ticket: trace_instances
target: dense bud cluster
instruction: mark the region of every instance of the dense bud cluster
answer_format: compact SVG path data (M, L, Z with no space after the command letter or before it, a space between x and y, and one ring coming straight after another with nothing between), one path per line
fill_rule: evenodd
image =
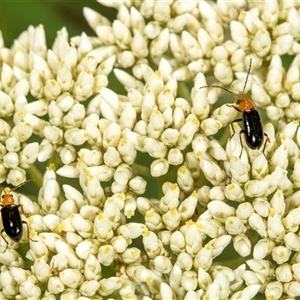
M84 14L96 37L83 35L69 38L65 28L59 31L52 48L48 50L43 26L30 27L17 38L11 48L6 48L0 38L0 181L16 186L26 180L26 170L40 187L36 202L22 195L16 196L16 201L23 205L30 229L27 252L17 251L26 238L25 233L20 245L10 241L7 252L0 254L0 299L7 299L131 299L255 299L256 295L263 294L268 299L295 299L300 296L300 203L299 199L300 175L300 133L298 129L300 114L300 22L299 3L288 1L269 2L225 1L98 1L104 5L113 6L118 12L114 22L87 7ZM215 85L225 86L237 94L243 91L250 60L252 67L246 89L257 108L265 111L264 130L271 139L265 150L269 163L260 149L252 150L240 142L238 125L234 124L235 133L231 139L228 127L236 117L236 111L225 104L222 90L217 88L198 89L215 81ZM284 56L294 56L290 65L283 62ZM50 163L46 171L38 169L42 162ZM119 89L109 75L114 75L123 89ZM5 242L0 238L0 246L5 248ZM69 178L64 185L61 177Z

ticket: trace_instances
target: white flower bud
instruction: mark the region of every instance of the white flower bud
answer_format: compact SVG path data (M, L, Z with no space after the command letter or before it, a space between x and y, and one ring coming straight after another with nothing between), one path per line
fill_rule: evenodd
M296 297L300 295L300 291L299 293L300 287L300 283L296 281L290 281L292 282L285 283L284 286L284 291L286 294L291 296L292 297Z
M262 274L255 272L246 270L243 274L242 277L247 285L254 284L264 284L266 282L266 278Z
M261 216L265 218L268 217L268 216L270 212L270 203L264 199L262 198L256 198L253 202L252 204L255 211Z
M19 287L19 291L22 297L23 295L23 297L28 299L33 298L38 299L41 295L41 289L34 283L27 281L28 282L23 282Z
M178 165L182 164L183 160L183 155L180 149L176 148L172 148L174 149L170 149L168 153L167 160L168 164L174 165Z
M216 46L215 42L208 33L207 31L206 31L202 28L200 28L197 35L198 41L203 53L205 53L209 58L211 55L212 50L216 47Z
M17 295L18 293L17 284L10 273L9 270L2 269L1 272L0 277L0 281L2 288L3 286L2 290L5 295Z
M271 51L272 55L279 55L281 56L287 53L290 49L292 45L293 41L293 36L289 34L285 34L287 35L283 35L275 39L276 40L272 42Z
M221 222L225 222L226 219L234 215L235 211L235 209L224 202L219 200L214 200L210 202L209 202L207 207L209 211L215 219L220 221Z
M84 281L80 287L79 291L83 296L90 297L94 296L98 290L100 286L100 284L99 282L95 280L90 280L92 281ZM80 299L84 300L82 298L82 297L77 298Z
M50 141L50 142L54 144L58 144L61 143L63 137L63 133L62 129L59 128L55 126L45 126L43 132L44 135L46 139Z
M10 132L11 137L14 137L19 140L20 143L23 143L27 141L31 136L33 132L33 131L32 127L28 124L24 122L21 122L12 129L11 134Z
M123 185L127 185L132 176L132 170L129 165L125 164L120 164L117 168L114 174L114 179L118 184Z
M41 206L44 212L51 213L56 213L58 209L58 205L59 205L58 201L60 193L60 189L58 184L57 181L52 179L45 183L39 194L39 203Z
M202 134L197 134L196 136L195 134L193 141L192 140L192 145L193 151L197 157L201 157L203 153L205 153L208 147L208 140L206 136Z
M178 211L181 215L181 220L184 221L185 221L192 217L195 211L198 200L197 193L194 191L189 197L183 200L178 209Z
M110 147L115 147L115 149L118 145L121 137L121 130L120 126L116 123L111 123L105 130L103 134L103 145L105 149L109 148Z
M214 69L214 75L216 79L224 85L229 85L233 80L233 76L232 69L227 65L223 63L217 63Z
M87 259L85 263L84 270L84 275L85 279L90 280L97 280L101 279L101 265L100 263L94 255L90 254Z
M87 220L86 220L79 214L72 214L71 219L72 225L77 231L83 238L90 238L93 233L93 226L91 221Z
M90 255L94 255L98 253L98 251L99 245L97 241L95 242L91 240L84 240L77 245L76 250L76 254L77 254L79 258L86 260Z
M267 237L267 228L266 223L263 219L262 217L255 213L252 213L249 218L249 223L250 227L256 231L260 236L264 238Z
M254 298L259 291L261 286L260 284L257 284L253 283L255 284L250 284L245 288L242 291L234 293L231 297L233 299L241 299L250 300Z
M57 71L57 81L60 86L62 89L62 90L67 92L70 91L74 83L70 69L70 68L66 63L62 61L58 66Z
M19 186L18 185L26 180L26 174L25 170L18 167L17 168L9 170L8 174L6 176L6 182L15 186Z
M23 168L27 169L31 167L34 163L36 160L38 155L39 145L38 143L29 143L31 144L27 144L20 153L19 155L20 159L20 166Z
M243 234L238 234L240 235L236 235L233 239L233 244L234 248L237 252L237 253L243 257L244 257L248 256L251 252L251 243L247 236Z
M112 246L110 245L102 245L104 246L100 246L99 249L97 257L98 261L105 266L109 266L115 260L116 254Z
M182 31L181 29L182 33L181 37L182 41L182 45L189 58L191 61L195 61L200 58L203 57L203 53L197 40L187 31Z
M212 246L210 245L205 245L199 252L196 256L194 260L194 265L197 269L201 268L205 270L206 271L210 269L213 260L212 257Z
M4 142L6 141L9 136L10 132L11 132L11 128L9 124L3 120L1 118L0 121L0 140ZM18 140L18 137L15 138Z
M47 282L51 276L51 270L50 266L46 263L44 259L37 259L34 263L32 267L32 270L37 278L40 282Z
M145 138L144 141L144 151L148 153L151 156L155 158L162 158L166 157L167 153L167 146L162 143L152 138Z
M79 270L73 269L66 269L61 272L60 271L59 277L62 282L62 283L71 288L75 289L77 288L83 283L84 279L82 275Z
M228 218L227 218L225 222L225 227L229 234L236 235L240 234L245 233L246 229L243 223L238 217L232 216Z
M85 109L83 105L78 103L76 104L74 104L69 111L63 118L63 124L64 128L69 129L80 126L85 117Z
M245 183L245 195L247 196L254 197L258 197L262 196L266 192L269 187L269 182L268 182L265 180L251 180Z
M194 181L191 173L189 169L184 166L182 166L178 169L177 174L177 182L180 188L185 192L190 192L193 190L194 186Z
M10 169L15 169L19 164L19 158L17 153L13 152L8 152L3 158L3 163L5 168Z
M143 194L145 191L147 182L142 178L143 177L137 176L133 178L129 181L129 186L132 191L138 195L139 194Z
M65 131L64 137L65 137L67 143L68 143L75 146L79 146L86 142L88 138L88 134L87 133L84 129L73 128Z
M128 242L125 238L121 236L117 236L112 239L111 244L113 248L116 253L121 253L125 251L128 246Z
M297 249L300 249L300 239L295 233L291 232L288 232L284 237L284 241L287 248L293 251L300 251Z
M5 146L6 150L2 149L5 151L3 153L7 151L14 152L19 152L21 149L21 145L19 141L14 137L12 137L8 138L5 142Z
M232 40L238 44L243 48L247 48L249 46L250 42L250 38L247 31L246 27L241 23L233 20L233 21L230 22L230 28Z
M162 30L161 29L159 35L153 39L150 45L150 56L153 58L160 58L167 49L168 49L169 45L169 32L168 28L166 28ZM145 31L146 29L149 24L145 27Z
M207 179L214 185L221 185L219 184L224 181L225 175L224 171L214 162L210 160L206 159L209 157L205 157L207 158L200 159L200 167L204 174Z
M276 263L280 265L288 261L290 257L291 253L291 250L283 246L276 246L278 247L274 247L272 251L272 258Z
M113 147L108 147L106 152L105 152L103 156L105 165L109 166L110 167L116 167L122 162L121 160L120 153Z
M65 286L64 285L60 279L60 278L56 276L52 276L51 278L50 276L47 286L47 288L49 292L55 294L55 295L61 293L65 290Z
M222 127L222 123L219 121L212 118L207 118L201 122L201 128L204 132L206 136L215 135Z
M120 226L117 231L118 233L119 234L126 238L135 239L142 235L145 229L145 225L138 223L132 223L134 222L124 225Z
M14 112L14 105L10 96L5 93L1 91L0 92L0 113L1 117L5 118L10 117L11 117Z
M269 239L260 239L256 244L254 247L253 251L253 255L254 259L259 260L263 259L270 254L275 246L275 242Z
M62 112L66 112L70 110L74 103L75 102L73 97L70 94L66 93L62 93L57 99L55 102L53 100L50 105L54 102L55 104L56 102L57 108L59 108ZM55 114L54 114L54 115L58 116ZM62 117L61 118L62 120Z
M198 89L196 92L192 93L192 99L193 103L192 112L196 115L199 120L205 120L209 114L210 108L206 94L202 91L205 89ZM195 86L198 85L198 81L200 81L201 86L205 85L206 83L205 81L202 85L202 81L201 79L204 75L200 73L201 74L196 75L195 82Z
M185 240L183 234L179 231L174 231L176 232L172 233L170 240L170 247L173 252L177 254L181 253L185 248Z
M139 91L141 91L142 90L144 85L138 80L134 77L130 75L126 72L122 70L116 69L114 68L113 70L114 74L120 83L124 86L126 90L135 89L137 90L135 91L129 91L132 93L131 98L132 98L134 94L139 96L138 98L134 100L134 103L140 103L141 101L141 96ZM133 104L132 99L132 101L129 101ZM132 106L136 107L135 105Z
M93 92L94 80L93 74L92 74L90 70L87 69L79 73L73 89L74 89L74 98L79 101L84 101L91 96Z
M270 209L270 212L267 221L268 231L268 235L271 239L282 240L285 234L285 229L283 225L282 224L281 218L276 212L274 209Z
M185 271L183 274L181 281L182 285L183 288L187 291L191 291L196 290L197 286L197 274L193 271Z
M123 108L123 110L121 113L119 121L119 124L122 130L126 129L127 128L132 130L136 122L137 116L136 111L132 104L130 103L126 103Z
M283 110L282 109L275 106L274 106L271 105L267 107L266 110L267 117L272 121L278 121L283 118L284 114Z
M242 160L235 156L232 156L230 160L231 174L233 179L237 182L242 184L248 182L249 180L248 167L242 161Z
M119 259L124 263L127 264L131 264L139 260L141 255L141 251L138 248L134 247L130 247L132 248L127 248L124 252L119 255Z
M276 278L278 281L283 283L292 281L293 279L292 269L290 265L285 263L277 267L275 272Z
M267 55L271 47L271 38L268 31L266 30L262 29L257 31L252 41L251 42L251 47L254 53L260 57L263 57Z
M283 286L281 282L275 281L271 281L273 282L269 282L266 286L265 293L265 297L266 295L267 299L271 299L278 300L282 298L283 288Z
M55 99L60 95L61 91L61 87L57 82L56 80L52 79L51 80L47 80L45 85L44 88L44 92L46 99L51 100Z
M44 87L44 83L42 77L39 73L37 69L32 69L32 72L31 70L29 80L31 88L30 91L30 92L33 96L34 97L38 99L44 97L43 91Z
M229 185L227 185L224 192L227 199L233 201L238 202L240 203L244 201L244 195L243 191L239 185L236 183L234 182Z

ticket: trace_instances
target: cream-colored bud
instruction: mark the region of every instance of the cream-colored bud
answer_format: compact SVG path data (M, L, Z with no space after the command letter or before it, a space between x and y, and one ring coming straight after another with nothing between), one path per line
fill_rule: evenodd
M264 239L260 239L256 244L254 247L253 251L253 255L254 259L259 260L263 259L270 254L275 246L275 242L270 239L266 238Z
M291 250L283 246L276 246L278 247L274 247L272 251L272 257L274 261L280 265L288 261L291 254Z
M158 36L154 38L150 45L150 56L153 58L157 58L162 56L162 55L167 49L169 45L169 31L167 27L159 32ZM145 31L146 29L149 26L146 26Z
M285 34L287 35L283 35L275 39L275 41L273 41L271 48L271 53L274 55L281 55L279 56L286 54L290 49L292 45L293 41L293 36L289 34Z

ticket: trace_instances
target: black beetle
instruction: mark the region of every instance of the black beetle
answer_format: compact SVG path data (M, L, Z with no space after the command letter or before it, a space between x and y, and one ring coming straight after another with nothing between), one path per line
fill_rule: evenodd
M233 104L227 104L227 105L236 109L237 111L242 112L242 118L236 119L231 122L231 126L233 133L231 139L235 133L233 123L243 121L243 129L239 132L241 146L242 146L241 152L239 156L241 158L242 153L243 149L243 145L241 135L244 134L245 136L245 140L249 148L254 149L260 149L263 144L264 136L266 137L263 148L263 153L267 160L268 160L264 152L265 151L266 143L271 141L266 133L264 133L260 115L255 106L253 102L247 98L243 97L247 83L249 74L251 69L252 59L250 59L250 63L245 82L242 95L236 94L226 88L219 86L204 86L199 88L203 88L214 87L222 89L232 94L239 99Z
M19 185L12 189L7 187L3 189L2 202L0 205L1 207L1 213L3 228L1 231L1 236L6 243L6 247L3 253L8 249L8 243L3 234L5 232L9 238L16 242L18 242L21 240L23 232L23 224L27 225L28 238L29 236L29 228L27 222L22 220L21 213L24 214L23 207L21 204L15 204L15 200L11 192L31 180L27 180Z

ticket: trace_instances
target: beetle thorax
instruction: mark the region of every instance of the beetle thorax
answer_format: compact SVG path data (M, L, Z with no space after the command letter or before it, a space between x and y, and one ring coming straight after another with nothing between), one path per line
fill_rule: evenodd
M10 188L6 188L3 190L4 194L2 196L2 206L4 206L11 205L15 203L15 200L13 196L10 192L11 192L11 189Z
M255 109L255 107L254 103L250 100L246 98L242 98L237 100L236 104L242 112L243 111L248 110Z

